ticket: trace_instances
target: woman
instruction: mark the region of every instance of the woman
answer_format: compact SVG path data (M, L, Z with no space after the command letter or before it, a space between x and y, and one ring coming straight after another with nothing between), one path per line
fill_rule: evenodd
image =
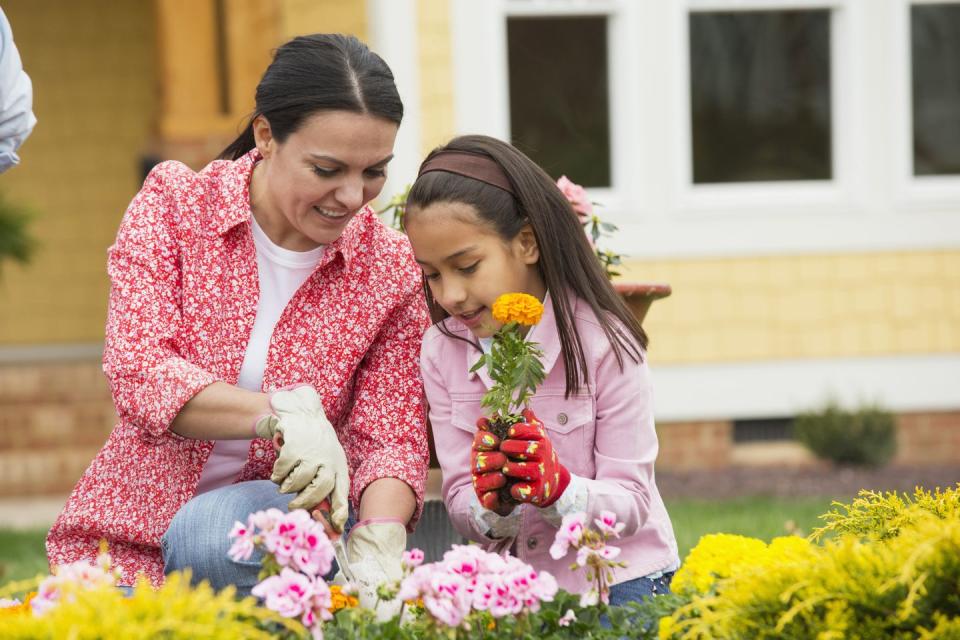
M421 513L428 455L417 355L428 318L420 287L420 273L405 238L382 225L366 204L381 192L403 109L389 67L354 37L314 35L297 38L280 47L257 88L255 113L248 127L219 159L197 173L174 161L156 166L127 210L107 264L112 286L103 361L120 421L79 482L47 538L50 564L95 558L99 540L105 539L125 585L132 585L140 572L159 585L165 572L189 567L217 588L234 583L242 594L255 584L259 565L233 563L225 556L232 523L261 508L313 507L329 498L333 528L343 530L348 500L359 518L346 545L355 575L371 584L396 575L407 535Z

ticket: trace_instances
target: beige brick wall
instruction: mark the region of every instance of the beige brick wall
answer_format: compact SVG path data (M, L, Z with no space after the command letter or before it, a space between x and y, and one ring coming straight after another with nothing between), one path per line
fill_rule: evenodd
M656 468L675 472L712 470L732 466L768 465L775 463L799 466L817 464L817 459L795 442L775 442L733 445L733 422L726 421L661 423L657 425L657 433L661 445ZM897 440L897 452L891 464L908 466L953 465L960 463L960 411L903 413L896 416Z
M0 365L0 497L68 493L107 438L116 420L106 380L101 371L99 360L78 362ZM716 470L733 465L770 464L775 456L783 464L814 464L814 458L797 451L797 445L766 447L750 452L742 445L733 445L733 427L730 421L659 423L656 430L661 444L656 468L673 472ZM935 413L911 413L898 416L898 452L893 464L908 465L957 464L960 460L960 411Z
M448 141L455 133L453 96L453 80L449 7L448 0L418 0L418 29L421 97L421 151L424 156L435 147Z
M660 448L656 464L657 468L675 471L722 469L730 465L732 450L732 423L728 421L713 421L657 424L657 432Z
M0 365L0 496L20 496L69 492L105 441L114 425L116 418L107 383L98 360L80 362Z
M960 352L960 251L929 251L692 260L632 261L624 267L624 279L668 282L674 291L671 297L655 302L645 322L659 363L700 363L801 358L826 358Z
M893 463L902 464L955 464L960 461L960 412L919 413L901 414L898 418L898 451Z
M4 265L0 277L0 345L102 341L108 286L105 270L106 254L125 208L141 184L139 157L144 150L156 112L154 85L156 73L153 43L152 3L103 0L47 0L41 9L35 0L3 0L3 9L12 25L23 61L35 87L34 108L39 123L20 151L22 164L3 175L0 187L8 197L35 211L32 230L39 242L39 250L30 266Z

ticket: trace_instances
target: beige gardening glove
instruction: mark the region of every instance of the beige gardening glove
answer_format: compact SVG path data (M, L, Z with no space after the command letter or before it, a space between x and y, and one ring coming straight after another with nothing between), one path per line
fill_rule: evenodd
M397 583L402 577L402 555L406 548L407 538L406 527L399 518L378 518L359 523L350 532L346 545L346 550L349 568L358 591L359 605L374 610L378 620L385 621L399 614L402 606L400 599L395 597L391 600L378 599L377 588L384 584Z
M280 493L298 493L289 504L289 510L312 508L328 497L330 504L330 522L337 531L342 531L348 515L349 472L345 453L331 424L325 416L318 392L308 384L291 389L274 392L269 400L274 413L265 415L257 421L255 428L258 437L273 439L278 433L282 438L282 445L274 464L271 480L280 485Z

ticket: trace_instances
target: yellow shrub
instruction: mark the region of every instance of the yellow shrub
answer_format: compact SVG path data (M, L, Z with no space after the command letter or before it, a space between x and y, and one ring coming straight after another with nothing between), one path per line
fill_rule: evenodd
M746 639L915 638L960 637L960 518L955 510L944 512L915 505L897 513L908 515L897 529L899 535L887 535L880 539L858 535L841 535L821 547L782 537L761 551L745 541L735 541L735 548L754 550L746 561L717 562L716 581L705 590L699 588L688 603L660 622L660 637L686 640L716 638ZM698 553L695 548L686 560L694 565L688 569L689 582L682 581L680 587L703 586L707 581L702 579L709 564L722 554ZM709 547L720 541L703 539Z
M206 583L191 588L188 574L171 574L160 589L155 590L146 582L139 584L132 596L126 597L116 588L109 587L75 591L44 615L36 617L26 610L17 613L0 616L0 637L6 640L49 639L93 640L106 638L120 640L160 637L172 640L180 638L239 639L266 639L275 637L262 628L265 624L274 623L288 629L303 632L303 627L256 605L254 598L236 599L232 587L217 593Z

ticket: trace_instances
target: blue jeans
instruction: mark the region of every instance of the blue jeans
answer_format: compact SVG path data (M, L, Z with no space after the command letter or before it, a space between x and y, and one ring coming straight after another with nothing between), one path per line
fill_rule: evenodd
M656 579L644 577L637 578L611 586L610 591L610 606L622 605L631 602L638 602L644 598L671 593L670 582L675 572L669 572Z
M194 585L206 579L217 591L229 585L236 585L238 596L246 596L257 583L263 555L258 548L247 561L234 561L226 554L233 542L227 537L236 521L245 522L250 513L271 508L287 512L288 504L296 494L280 494L276 484L267 479L237 483L198 495L184 505L175 515L161 541L165 574L190 568ZM332 579L338 569L335 563L326 579ZM348 532L353 523L352 516L346 526Z

